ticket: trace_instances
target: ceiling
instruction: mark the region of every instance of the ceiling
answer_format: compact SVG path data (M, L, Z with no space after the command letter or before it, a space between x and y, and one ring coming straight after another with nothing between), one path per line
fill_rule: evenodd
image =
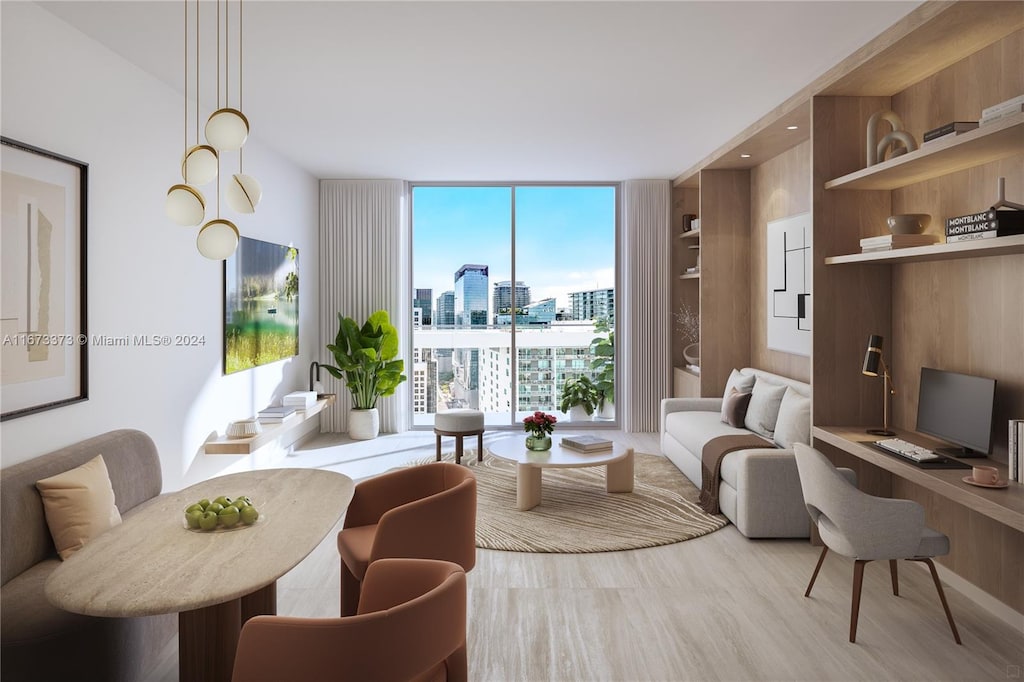
M244 107L255 136L319 178L392 177L418 181L577 181L675 177L917 6L918 2L434 2L250 1L244 4ZM73 2L39 2L43 7L176 90L183 91L183 4L179 2ZM215 3L203 0L203 40L214 38ZM215 70L204 71L203 108L213 108ZM204 63L215 53L204 46Z

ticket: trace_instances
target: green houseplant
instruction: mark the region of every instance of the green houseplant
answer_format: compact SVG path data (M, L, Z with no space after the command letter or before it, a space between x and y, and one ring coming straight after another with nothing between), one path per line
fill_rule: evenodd
M601 411L607 413L614 402L614 382L615 366L614 331L611 327L611 321L605 317L595 322L595 331L606 335L595 337L590 344L590 349L594 357L591 362L591 368L594 372L595 380L595 386L599 394L598 407Z
M404 364L403 359L396 359L399 347L397 330L390 322L388 314L385 310L377 310L360 327L354 319L338 314L339 327L334 344L329 344L327 348L335 358L336 365L321 365L334 377L345 381L346 385L352 396L352 409L349 416L349 433L353 438L366 439L375 437L379 431L379 419L376 409L377 398L393 395L397 386L408 378L403 374Z
M559 407L562 412L570 414L570 420L578 419L572 416L571 410L578 407L582 409L589 418L597 408L600 398L597 388L588 376L579 376L567 380L563 387Z

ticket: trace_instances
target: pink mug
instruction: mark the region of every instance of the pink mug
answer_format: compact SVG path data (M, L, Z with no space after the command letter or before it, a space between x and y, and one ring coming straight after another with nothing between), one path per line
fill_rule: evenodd
M975 482L988 485L996 485L999 481L999 473L997 468L989 466L974 466L972 470L972 477Z

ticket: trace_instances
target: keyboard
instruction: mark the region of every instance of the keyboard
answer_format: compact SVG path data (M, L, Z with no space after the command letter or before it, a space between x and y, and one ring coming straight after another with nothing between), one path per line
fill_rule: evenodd
M892 438L874 442L874 445L888 452L916 462L928 462L945 459L928 449L898 438Z

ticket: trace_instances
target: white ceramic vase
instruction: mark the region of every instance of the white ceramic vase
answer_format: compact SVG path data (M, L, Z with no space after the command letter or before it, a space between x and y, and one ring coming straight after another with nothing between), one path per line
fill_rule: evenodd
M615 419L615 409L614 404L609 401L606 401L597 414L597 418L604 420L611 420Z
M351 438L357 440L368 440L376 438L379 433L379 412L377 408L370 409L350 409L348 416L348 433Z

